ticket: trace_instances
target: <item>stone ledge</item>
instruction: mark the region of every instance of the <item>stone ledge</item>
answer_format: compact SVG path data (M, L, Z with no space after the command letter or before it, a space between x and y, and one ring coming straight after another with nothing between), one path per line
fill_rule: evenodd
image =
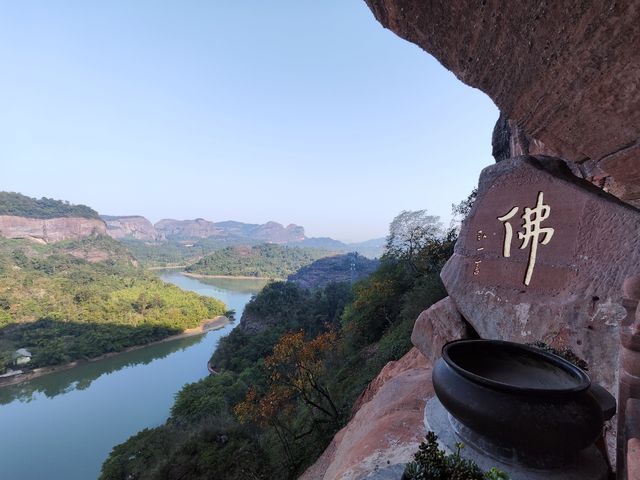
M579 457L572 465L552 470L543 470L528 468L518 465L511 465L491 456L472 445L466 443L461 453L464 458L474 461L482 469L487 471L493 467L500 469L509 475L510 480L608 480L608 468L605 460L594 445L582 451ZM433 397L426 403L424 418L425 430L436 432L440 446L448 453L455 451L455 444L462 441L455 431L450 421L448 413L437 398Z

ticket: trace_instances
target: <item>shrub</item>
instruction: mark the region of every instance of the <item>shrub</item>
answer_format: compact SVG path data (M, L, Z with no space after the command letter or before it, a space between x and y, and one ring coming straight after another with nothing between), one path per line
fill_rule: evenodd
M487 472L483 472L475 462L462 458L460 452L463 447L462 443L457 443L455 452L448 455L438 447L437 436L434 432L428 432L425 440L419 447L419 451L414 455L415 461L407 464L402 480L508 480L509 478L507 474L495 468L491 469Z

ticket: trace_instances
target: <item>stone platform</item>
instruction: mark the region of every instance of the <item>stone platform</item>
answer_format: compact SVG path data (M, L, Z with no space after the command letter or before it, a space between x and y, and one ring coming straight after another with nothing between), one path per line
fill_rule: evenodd
M482 469L486 471L494 466L508 474L511 480L608 480L608 469L605 460L597 449L593 446L582 451L576 461L569 465L550 470L544 470L529 468L523 466L507 463L502 459L493 456L475 445L469 443L459 437L455 430L448 413L437 398L434 397L428 401L425 409L424 422L426 430L436 432L441 447L449 453L455 451L455 444L460 441L466 445L460 454L465 458L472 460ZM513 427L523 429L522 424ZM523 430L523 435L527 434Z

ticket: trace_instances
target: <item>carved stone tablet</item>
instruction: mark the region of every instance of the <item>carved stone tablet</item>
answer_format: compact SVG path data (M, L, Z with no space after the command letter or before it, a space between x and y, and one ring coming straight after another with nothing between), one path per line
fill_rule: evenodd
M481 174L477 199L471 213L463 226L453 255L443 270L442 277L449 294L459 310L483 338L528 342L541 339L556 346L569 347L588 361L592 378L614 392L616 383L619 323L626 314L622 304L622 283L627 276L640 273L640 212L572 174L562 161L548 157L518 157L486 168Z

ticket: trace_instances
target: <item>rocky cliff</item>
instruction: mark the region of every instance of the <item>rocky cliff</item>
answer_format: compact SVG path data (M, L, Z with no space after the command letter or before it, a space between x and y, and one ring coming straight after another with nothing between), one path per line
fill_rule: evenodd
M217 227L213 222L200 218L192 220L183 220L165 219L161 220L154 225L157 232L164 235L167 238L185 239L206 238L223 234L221 229Z
M251 235L254 239L276 243L287 243L305 240L305 235L304 228L294 224L290 224L285 227L277 222L270 221L265 224L256 226Z
M640 50L635 47L640 41L640 30L637 25L640 14L640 3L631 1L613 2L601 0L579 4L565 1L546 2L512 1L437 0L428 2L420 0L365 0L378 20L401 37L418 45L431 54L462 81L487 93L501 110L506 118L561 157L599 175L611 177L610 187L615 195L635 205L640 205L640 141L640 98L637 87Z
M398 361L388 363L363 393L354 408L355 412L350 422L336 434L332 442L319 459L301 476L299 480L357 480L366 478L387 479L400 479L406 463L411 461L426 433L423 423L423 413L427 400L434 395L431 379L431 366L415 347Z
M107 232L106 224L100 219L73 217L44 219L30 218L2 215L0 218L0 236L8 238L24 239L28 239L43 243L50 243L65 240L77 240L91 236L100 234L105 235Z
M156 241L163 240L164 236L158 233L151 222L144 217L140 216L112 216L102 215L101 218L105 221L108 235L115 239L131 239L147 241Z
M442 279L456 307L482 338L501 339L522 342L541 340L558 347L569 347L589 362L591 378L612 391L616 391L616 375L619 347L619 328L625 313L622 302L622 286L626 277L640 274L640 212L573 175L562 161L546 157L516 157L486 168L481 174L476 202L460 233L455 252L442 271ZM527 230L541 236L534 241L540 243L531 250L525 242Z
M640 3L631 1L609 2L602 0L587 2L472 1L364 0L383 26L426 50L464 82L487 93L503 113L494 133L494 154L500 163L486 169L481 176L476 205L462 230L454 255L441 273L455 311L463 316L483 338L507 339L521 342L541 338L556 346L568 346L589 361L591 377L616 394L619 375L620 332L628 315L622 296L623 280L638 276L640 212L626 204L640 208L640 98L638 82ZM625 438L622 430L618 445L619 477L624 478ZM624 413L625 404L618 404L619 412Z

